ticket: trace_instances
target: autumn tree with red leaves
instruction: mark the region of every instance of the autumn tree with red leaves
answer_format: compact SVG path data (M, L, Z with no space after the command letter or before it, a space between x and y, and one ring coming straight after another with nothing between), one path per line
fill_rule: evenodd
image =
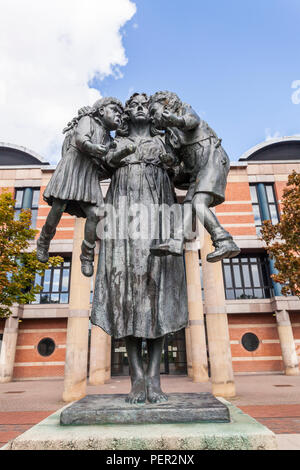
M268 253L274 260L278 273L271 276L274 281L282 284L282 295L294 295L300 297L300 174L293 170L293 174L289 175L287 185L283 192L281 201L282 211L279 223L273 226L270 220L263 222L262 237L266 244Z
M35 275L38 274L42 276L45 270L53 266L57 266L63 262L62 258L58 256L49 258L49 261L45 264L38 261L36 257L36 251L30 251L30 241L34 240L37 230L31 229L31 213L30 209L21 211L18 221L15 218L15 210L14 212L15 201L11 193L7 192L3 192L0 196L0 318L6 318L10 316L11 312L10 308L14 304L26 304L34 301L35 295L41 291L41 286L35 284Z

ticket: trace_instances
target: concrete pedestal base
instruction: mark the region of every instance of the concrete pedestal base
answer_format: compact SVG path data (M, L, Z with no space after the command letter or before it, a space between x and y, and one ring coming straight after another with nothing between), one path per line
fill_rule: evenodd
M181 393L179 394L168 394L168 402L137 404L130 404L126 402L127 395L123 394L103 395L89 395L67 407L61 414L60 421L61 425L83 425L106 424L168 424L172 423L219 422L230 422L229 409L210 393Z
M170 424L146 424L128 425L124 424L73 426L60 426L60 417L62 409L53 414L6 445L2 450L276 450L277 446L275 434L231 404L221 398L219 400L229 408L231 423L192 423Z

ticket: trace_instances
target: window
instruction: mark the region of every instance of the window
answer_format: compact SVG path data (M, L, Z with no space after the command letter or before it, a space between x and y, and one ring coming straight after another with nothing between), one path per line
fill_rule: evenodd
M259 340L257 336L253 333L249 333L251 332L243 334L242 341L241 340L242 345L247 351L252 352L258 349L260 341Z
M250 190L255 221L256 231L259 236L263 220L271 220L273 224L278 223L279 219L278 209L277 204L275 197L274 189L273 184L259 183L250 185Z
M3 334L0 334L0 353L1 351L2 344L3 338Z
M49 356L54 352L55 348L55 342L50 338L43 338L38 344L37 348L38 352L40 355L45 357Z
M272 285L269 271L268 262L266 256L248 254L250 255L243 255L230 259L224 259L222 263L223 267L223 271L225 292L226 299L256 299L269 298L273 295L272 290Z
M70 274L71 258L65 258L63 263L59 266L46 270L43 276L36 275L35 279L35 283L43 287L41 293L36 295L36 300L32 303L36 304L55 303L68 304L69 302Z
M36 223L40 190L39 188L18 188L15 192L15 217L17 220L22 209L31 209L31 227L34 228L36 227Z

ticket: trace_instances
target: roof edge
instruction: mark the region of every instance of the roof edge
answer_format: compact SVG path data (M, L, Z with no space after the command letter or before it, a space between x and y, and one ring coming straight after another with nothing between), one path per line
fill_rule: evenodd
M18 145L5 142L0 142L0 147L3 147L10 148L24 152L30 155L38 160L43 164L49 165L49 162L47 161L40 155L34 151L24 146L20 146Z
M279 138L275 138L267 140L258 144L254 146L248 150L240 157L238 161L244 161L246 160L252 155L258 151L269 146L271 146L278 143L295 141L296 142L300 142L300 135L296 135L294 136L287 136Z

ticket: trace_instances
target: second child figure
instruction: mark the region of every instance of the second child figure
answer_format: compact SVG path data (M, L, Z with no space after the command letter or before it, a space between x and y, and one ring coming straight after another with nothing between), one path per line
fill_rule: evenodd
M193 210L210 235L216 250L206 256L208 262L217 262L224 258L230 258L239 254L240 250L233 240L232 236L221 225L214 213L209 209L225 201L225 192L230 164L229 158L221 145L221 141L204 120L200 119L192 107L182 102L174 92L156 92L150 99L150 111L155 127L165 130L166 143L179 159L183 172L188 178L188 190L184 202L191 204ZM183 227L175 227L174 237L151 247L151 253L157 256L172 255L183 255L184 235L186 227L191 226L192 211L184 211Z

